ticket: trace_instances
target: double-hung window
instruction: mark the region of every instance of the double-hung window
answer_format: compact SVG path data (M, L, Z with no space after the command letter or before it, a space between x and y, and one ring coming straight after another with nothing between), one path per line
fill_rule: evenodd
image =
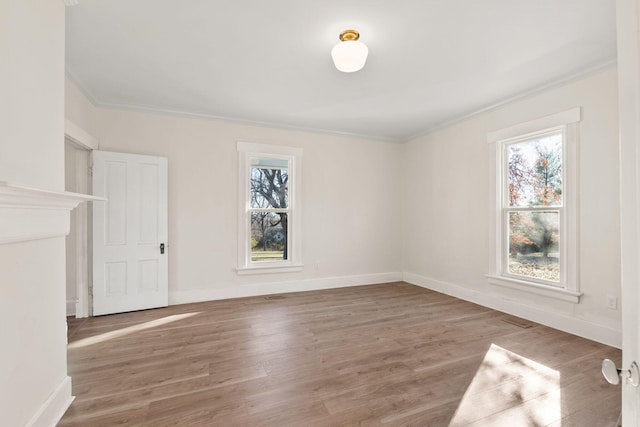
M238 273L244 274L292 271L299 271L302 267L300 260L300 231L299 204L300 172L302 149L262 144L239 142L237 147L239 154L239 214Z
M573 302L579 302L577 256L577 124L580 120L581 113L579 107L564 112L490 133L488 139L494 151L495 166L493 170L494 182L494 209L492 222L495 245L492 250L494 271L488 277L491 284L514 288Z

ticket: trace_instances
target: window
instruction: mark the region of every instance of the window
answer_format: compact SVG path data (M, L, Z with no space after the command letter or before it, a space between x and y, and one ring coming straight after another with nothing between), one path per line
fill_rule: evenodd
M302 150L298 148L240 142L237 147L239 152L239 217L238 274L247 274L292 271L299 271L303 268L300 259L299 179Z
M267 158L261 158L251 157L250 164L249 204L251 251L250 262L288 261L288 219L290 215L290 207L288 201L289 162L285 159Z
M577 265L577 123L580 119L580 108L564 112L490 133L488 139L494 151L494 213L492 222L495 240L492 256L494 260L495 271L488 276L490 283L523 290L577 303L581 294L578 292Z

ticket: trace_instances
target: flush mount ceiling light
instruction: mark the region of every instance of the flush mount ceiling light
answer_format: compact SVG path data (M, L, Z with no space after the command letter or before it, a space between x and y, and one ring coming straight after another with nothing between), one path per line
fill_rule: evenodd
M354 72L362 69L366 61L368 53L368 49L366 45L358 40L359 38L359 33L355 30L349 29L342 32L339 37L341 42L333 47L331 54L335 66L339 71L346 72Z

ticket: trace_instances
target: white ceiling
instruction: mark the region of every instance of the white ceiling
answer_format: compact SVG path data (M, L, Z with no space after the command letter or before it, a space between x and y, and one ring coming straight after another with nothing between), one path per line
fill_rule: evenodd
M279 126L351 134L393 141L402 141L504 101L614 63L616 52L614 0L268 0L84 0L67 10L66 62L68 73L98 106L160 111ZM342 29L357 28L370 53L363 71L347 74L335 70L329 53Z

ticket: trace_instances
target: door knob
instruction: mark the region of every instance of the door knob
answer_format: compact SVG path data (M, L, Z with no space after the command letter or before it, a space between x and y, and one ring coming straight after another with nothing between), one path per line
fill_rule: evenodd
M640 382L640 371L637 362L633 361L629 370L622 370L617 368L614 362L609 359L604 359L602 363L602 373L606 380L611 384L616 385L620 383L620 378L624 378L627 383L637 387Z

